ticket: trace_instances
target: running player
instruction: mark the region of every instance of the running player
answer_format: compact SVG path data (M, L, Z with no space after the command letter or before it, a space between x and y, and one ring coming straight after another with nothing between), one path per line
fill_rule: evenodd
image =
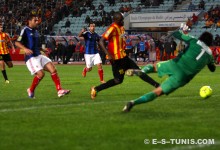
M86 30L84 27L81 31L78 36L81 37L83 37L85 41L86 48L84 57L85 57L86 66L83 70L82 75L84 77L86 77L86 73L91 71L93 66L96 65L97 65L98 69L98 73L100 80L101 83L105 83L104 78L103 80L103 75L104 73L102 67L102 61L99 52L98 53L97 43L100 39L100 37L95 31L95 24L92 22L90 22L89 25L89 31L86 31Z
M6 71L5 67L5 63L9 68L12 68L13 66L12 60L10 56L8 45L12 48L12 53L16 52L15 51L14 45L13 44L10 39L9 35L7 33L3 32L3 24L0 23L0 64L3 76L5 80L5 83L9 83L9 82Z
M47 57L43 55L41 55L39 47L39 34L36 28L38 25L38 18L36 15L30 14L27 20L28 25L24 27L20 34L20 35L15 44L19 48L24 50L25 54L25 60L27 67L33 76L34 75L35 75L31 85L27 90L28 96L31 98L35 98L34 95L35 89L39 83L43 78L45 74L44 71L46 71L50 72L51 76L52 79L55 84L58 96L59 97L61 97L71 92L69 91L71 90L66 90L62 89L59 76L58 75L57 71L51 60Z

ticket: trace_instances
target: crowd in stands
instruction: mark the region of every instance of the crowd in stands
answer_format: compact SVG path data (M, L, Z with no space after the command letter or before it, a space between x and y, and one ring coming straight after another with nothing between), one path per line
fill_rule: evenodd
M114 12L119 10L113 10L113 9L109 12L105 11L103 3L107 3L111 6L114 6L116 1L114 0L108 0L98 3L97 9L93 4L93 0L79 1L81 0L65 0L61 1L55 0L38 0L40 1L32 0L8 0L6 1L0 1L0 21L4 23L5 31L11 35L17 35L25 24L26 17L30 12L36 14L40 16L40 30L42 35L46 34L55 35L53 32L53 25L71 14L74 16L80 16L88 10L94 10L90 17L89 14L85 20L85 26L91 21L95 23L97 27L107 26L111 24ZM67 47L68 43L74 43L74 49L72 53L72 57L73 61L83 61L84 47L81 42L75 42L71 41L66 44L58 43L52 44L56 46L48 46L51 51L50 56L52 60L58 61L59 60L63 60L63 63L67 63L68 61L64 59L69 52ZM206 22L205 28L212 28L216 31L220 26L220 7L217 5L205 13L204 18ZM141 37L139 41L132 45L132 55L135 56L135 60L140 59L146 60L150 60L149 53L152 49L152 44L149 44L148 40L146 45L145 43L146 52L140 52L140 47ZM155 52L156 50L158 55L163 46L167 54L169 50L172 45L173 41L169 41L169 40L161 42L160 40L155 40L155 46L156 44ZM122 12L128 12L134 10L141 9L141 7L134 8L130 5L123 5L123 2L130 2L134 0L117 0L122 3L119 9ZM71 23L69 19L67 19L65 25L62 27L67 28L66 33L62 33L61 29L55 34L61 36L65 35L67 36L72 35L71 31L68 28L70 27ZM141 5L154 6L158 5L163 1L159 0L155 1L151 0L141 0ZM187 20L187 25L191 27L198 22L198 16L193 14L192 18ZM157 60L165 60L175 55L172 52L171 55L162 55L157 56ZM220 46L220 38L218 34L215 35L214 45ZM202 0L198 6L198 9L204 9L206 3ZM196 9L196 7L191 3L189 7L190 11ZM103 60L105 57L103 54ZM179 2L178 0L175 2ZM64 49L63 51L60 49Z
M220 26L220 6L218 5L214 7L211 7L204 15L205 24L204 28L211 28L215 30L216 31Z
M159 4L163 3L163 0L141 0L141 5L144 5L146 7L159 6Z

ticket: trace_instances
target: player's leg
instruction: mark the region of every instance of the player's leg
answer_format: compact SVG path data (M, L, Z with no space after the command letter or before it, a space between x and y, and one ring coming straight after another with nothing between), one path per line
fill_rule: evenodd
M13 67L13 64L11 59L10 54L5 54L7 55L2 55L0 56L0 60L1 62L0 63L2 71L3 76L5 80L5 83L9 83L8 77L6 72L5 65L6 64L9 68Z
M8 68L12 68L13 66L12 60L10 54L7 54L3 56L4 61L8 67Z
M143 96L140 97L134 100L129 102L124 106L123 110L124 112L128 112L136 105L149 102L155 99L157 99L155 98L163 94L162 88L160 87L157 88L151 92L148 93L143 95Z
M56 89L58 93L58 97L61 97L65 95L70 93L70 90L68 90L62 89L60 79L59 77L56 69L52 62L51 63L50 59L44 56L42 56L43 58L42 57L42 62L44 66L44 70L48 71L49 73L50 71L51 77L55 85Z
M4 77L5 83L9 83L9 82L5 68L5 62L2 60L0 60L0 64L3 77Z
M148 74L149 73L156 72L156 64L149 64L145 66L140 70L141 69L129 69L126 71L126 75L128 76L132 76L135 75L139 76L143 73Z
M128 74L132 75L136 74L137 75L144 81L155 87L158 87L159 85L159 83L154 80L141 70L134 61L129 58L128 57L127 64L129 64L128 68L131 68L132 69L128 69L126 72L127 76Z
M114 86L122 83L124 79L124 73L123 69L124 71L123 67L125 67L122 65L126 63L121 63L125 60L116 60L118 61L114 61L114 63L112 65L112 70L114 78L115 79L111 79L109 80L105 83L99 85L95 87L94 85L91 89L91 98L94 99L97 95L97 93L103 90Z
M138 98L133 101L128 102L125 106L123 110L125 112L129 112L133 106L144 103L149 102L153 100L157 97L163 94L167 94L171 93L180 87L188 83L187 76L185 75L180 71L179 72L177 68L174 67L176 66L171 66L170 63L166 63L166 64L161 66L161 68L158 68L158 73L160 77L160 75L169 74L170 76L170 77L162 83L160 87L157 88L151 92L148 93ZM171 74L170 72L173 71L169 69L169 65L170 66L177 70L175 70L175 74ZM168 69L166 69L167 67Z
M92 69L93 63L92 59L93 55L88 54L84 54L85 62L86 64L86 68L85 66L82 72L82 76L85 77L86 77L87 72L90 72Z
M105 83L104 78L104 72L102 68L102 64L100 63L101 64L97 64L98 69L98 73L100 80L101 83Z
M102 66L102 61L100 56L98 53L94 55L93 59L94 65L97 65L98 69L98 73L100 80L101 83L105 83L104 78L104 72Z

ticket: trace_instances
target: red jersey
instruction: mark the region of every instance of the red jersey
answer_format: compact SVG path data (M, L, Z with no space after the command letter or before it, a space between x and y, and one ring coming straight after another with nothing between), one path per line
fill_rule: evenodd
M0 34L0 54L8 54L9 53L9 49L8 49L7 45L10 40L10 37L8 36L9 35L3 32L1 33Z
M126 56L125 49L125 40L124 35L125 31L123 26L121 27L114 23L103 33L102 37L107 40L108 40L109 44L108 42L108 50L111 55L113 58L113 60L116 60L124 58Z

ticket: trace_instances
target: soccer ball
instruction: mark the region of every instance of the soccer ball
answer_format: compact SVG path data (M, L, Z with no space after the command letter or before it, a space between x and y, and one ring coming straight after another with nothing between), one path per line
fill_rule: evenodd
M202 98L206 98L211 96L212 94L212 90L210 86L204 86L200 88L200 95Z

